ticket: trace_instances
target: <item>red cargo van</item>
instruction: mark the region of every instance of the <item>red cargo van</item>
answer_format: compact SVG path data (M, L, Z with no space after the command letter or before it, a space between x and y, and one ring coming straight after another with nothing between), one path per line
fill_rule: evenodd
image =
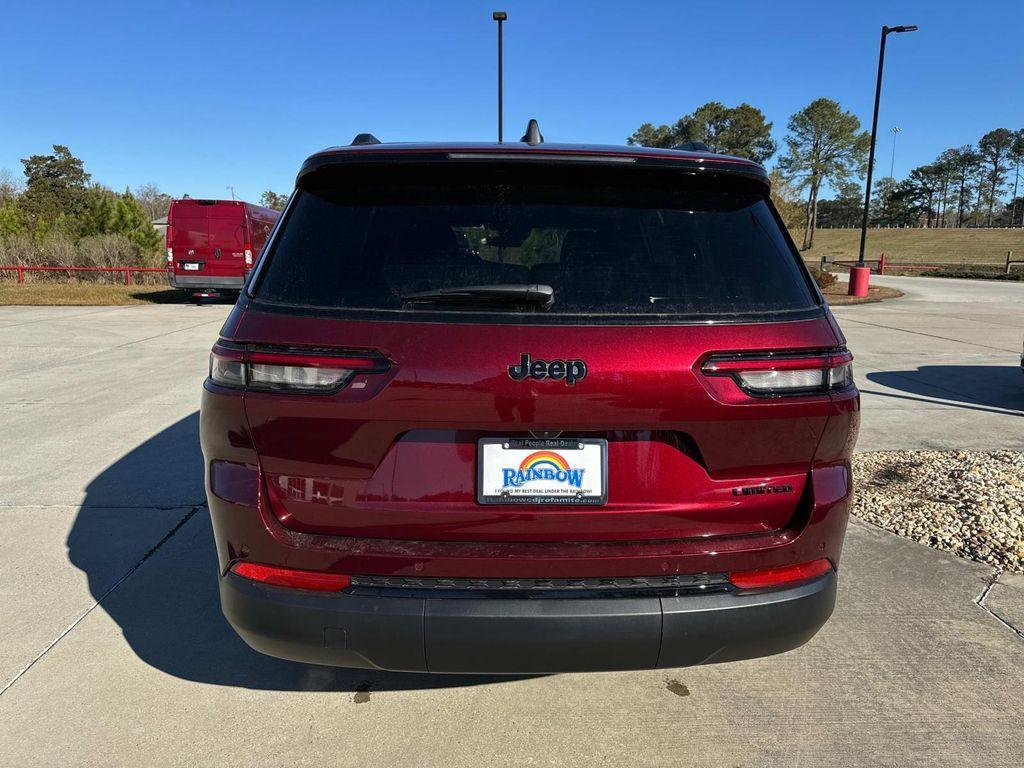
M189 294L207 291L240 291L258 253L280 215L277 211L240 201L183 199L173 201L169 209L166 235L168 280L172 287L183 289Z

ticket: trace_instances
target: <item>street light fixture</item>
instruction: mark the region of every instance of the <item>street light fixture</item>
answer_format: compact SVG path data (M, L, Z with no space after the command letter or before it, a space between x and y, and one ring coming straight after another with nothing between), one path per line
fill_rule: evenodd
M503 86L502 67L503 51L502 28L503 22L507 20L507 13L504 11L494 11L491 18L498 23L498 141L500 144L503 140Z
M902 130L901 126L895 125L890 128L890 131L893 135L893 139L890 172L889 178L893 178L894 168L894 162L896 143L897 136Z
M895 33L914 32L919 28L915 25L902 25L893 27L883 26L881 30L881 35L874 106L867 173L864 207L862 221L858 263L857 267L863 269L872 180L877 130L878 115L886 41L888 34ZM854 277L851 270L850 293L854 292ZM864 291L868 285L866 279L861 278L864 282Z

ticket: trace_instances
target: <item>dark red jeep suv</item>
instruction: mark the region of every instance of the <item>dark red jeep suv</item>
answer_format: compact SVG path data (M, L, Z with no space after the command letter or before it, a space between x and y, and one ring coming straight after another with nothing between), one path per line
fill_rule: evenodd
M384 144L364 135L351 146L317 152L303 163L293 195L213 349L201 407L201 432L224 615L246 642L265 654L312 663L426 672L532 673L672 667L756 657L796 648L813 636L832 612L851 489L850 455L857 431L859 400L844 339L770 201L765 171L747 160L694 151L517 142L500 144Z

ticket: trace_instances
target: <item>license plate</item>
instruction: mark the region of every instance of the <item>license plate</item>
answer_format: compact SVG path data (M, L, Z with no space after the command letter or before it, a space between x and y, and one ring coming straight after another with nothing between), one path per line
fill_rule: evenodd
M187 271L199 271L201 264L199 263L186 262L182 264L183 269Z
M482 504L604 504L607 500L607 441L599 439L555 439L483 438L478 441L477 461L478 469L477 501Z

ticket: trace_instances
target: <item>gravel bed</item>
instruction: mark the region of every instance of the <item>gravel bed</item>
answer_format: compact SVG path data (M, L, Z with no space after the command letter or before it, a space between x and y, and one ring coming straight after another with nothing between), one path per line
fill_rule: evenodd
M1013 451L978 452L974 451L888 451L856 454L853 463L856 486L853 513L866 521L926 545L1012 572L1024 574L1024 453Z

